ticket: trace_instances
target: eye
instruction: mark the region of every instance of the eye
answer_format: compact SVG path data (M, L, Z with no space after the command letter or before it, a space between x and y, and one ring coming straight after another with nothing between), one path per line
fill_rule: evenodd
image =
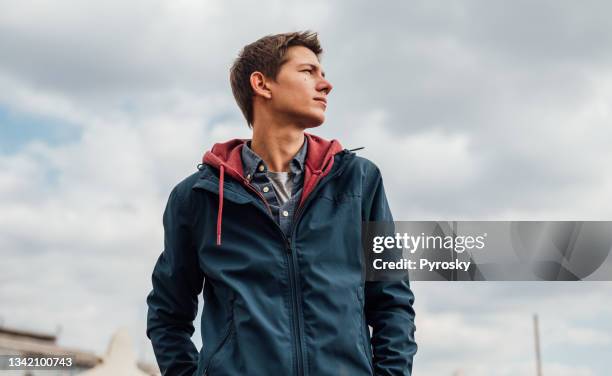
M303 72L309 72L307 73L312 74L312 69L307 69L305 70L300 71Z

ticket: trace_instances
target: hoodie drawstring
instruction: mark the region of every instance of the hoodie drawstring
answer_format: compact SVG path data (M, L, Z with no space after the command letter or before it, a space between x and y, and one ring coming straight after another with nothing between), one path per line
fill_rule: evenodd
M223 201L224 179L224 166L221 164L220 169L219 196L218 212L217 221L217 231L216 236L217 234L216 244L221 246L221 233L222 221Z

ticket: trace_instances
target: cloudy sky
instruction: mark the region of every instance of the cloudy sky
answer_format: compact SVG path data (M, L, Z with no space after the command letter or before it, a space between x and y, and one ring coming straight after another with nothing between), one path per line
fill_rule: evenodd
M129 328L140 358L154 360L145 332L146 296L150 288L150 273L163 245L161 216L168 194L177 182L194 171L204 151L218 141L250 134L232 97L228 81L228 68L242 46L266 34L307 29L319 31L325 53L321 61L333 86L326 123L314 133L339 140L348 148L366 146L360 153L380 166L396 220L563 220L612 220L612 147L612 27L609 21L612 6L606 1L389 1L257 1L256 6L234 1L0 1L0 322L7 326L46 332L60 331L60 344L103 353L112 333L120 326ZM414 371L415 376L445 376L535 375L531 314L539 313L545 375L604 376L612 346L612 283L415 283L418 351Z

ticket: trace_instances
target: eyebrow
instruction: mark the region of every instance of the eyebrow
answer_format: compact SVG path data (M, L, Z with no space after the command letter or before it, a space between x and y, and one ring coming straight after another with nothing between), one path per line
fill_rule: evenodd
M325 76L325 72L319 68L319 66L309 63L301 63L303 64L299 64L298 67L303 66L308 66L314 69L315 70L320 70L322 75L324 78Z

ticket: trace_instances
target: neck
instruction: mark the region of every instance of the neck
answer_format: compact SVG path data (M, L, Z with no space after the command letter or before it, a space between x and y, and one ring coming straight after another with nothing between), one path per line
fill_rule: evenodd
M251 144L251 148L257 155L261 157L266 164L269 170L273 172L288 172L291 160L298 152L305 141L304 130L298 127L284 126L280 127L270 126L273 124L254 124Z

